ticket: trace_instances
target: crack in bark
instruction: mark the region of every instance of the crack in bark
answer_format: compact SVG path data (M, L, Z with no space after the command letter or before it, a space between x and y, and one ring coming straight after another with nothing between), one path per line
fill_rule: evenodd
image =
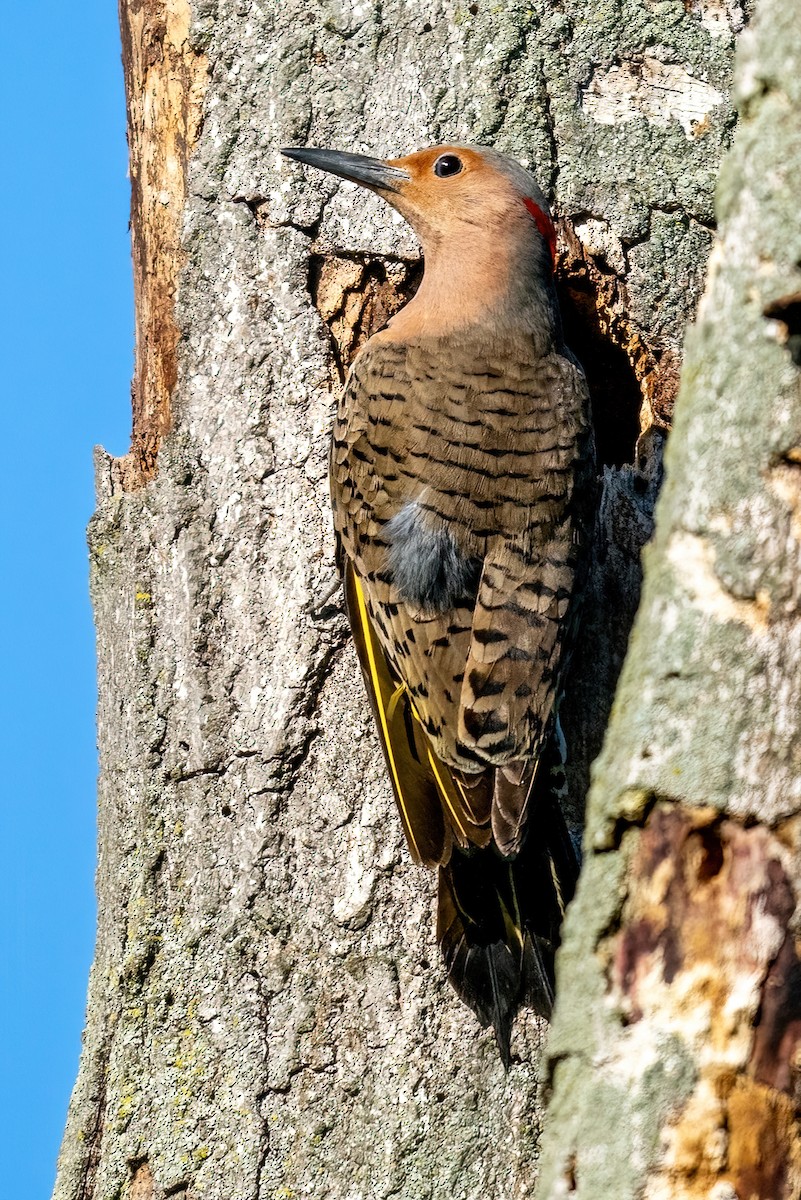
M236 194L231 197L232 203L245 206L253 217L259 228L280 229L288 228L297 232L312 241L317 237L323 220L323 212L313 221L306 225L301 224L290 219L279 221L270 221L269 210L269 199L257 193L255 194Z
M97 1173L100 1163L108 1100L107 1085L111 1052L112 1036L107 1031L98 1052L97 1064L96 1097L92 1123L88 1134L84 1134L84 1143L88 1147L84 1163L79 1178L75 1195L77 1200L94 1200Z
M264 1194L262 1186L265 1180L271 1144L268 1118L263 1111L264 1102L270 1090L266 1089L256 1096L256 1108L260 1119L262 1143L255 1173L255 1184L254 1200L258 1200ZM254 982L258 1003L258 1015L264 1050L264 1066L263 1077L267 1079L270 1050L269 1025L269 1000L262 977L255 969L247 973Z

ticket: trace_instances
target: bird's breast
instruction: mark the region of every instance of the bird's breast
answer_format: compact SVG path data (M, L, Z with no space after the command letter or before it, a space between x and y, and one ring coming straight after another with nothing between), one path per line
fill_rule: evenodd
M570 377L575 368L562 356L536 357L524 343L478 353L467 346L440 341L433 344L399 345L385 341L356 361L361 383L342 413L353 458L371 464L377 506L392 520L410 501L422 504L432 527L446 526L466 554L478 554L483 541L498 534L509 534L556 520L570 492L577 437L586 420L582 398Z

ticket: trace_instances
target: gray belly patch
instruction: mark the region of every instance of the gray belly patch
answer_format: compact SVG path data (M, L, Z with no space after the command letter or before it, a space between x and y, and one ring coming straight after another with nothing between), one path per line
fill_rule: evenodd
M388 557L394 584L402 599L413 606L431 612L444 612L466 603L474 604L482 566L480 559L463 555L447 527L430 528L425 513L416 502L409 502L385 526L383 534L389 544Z

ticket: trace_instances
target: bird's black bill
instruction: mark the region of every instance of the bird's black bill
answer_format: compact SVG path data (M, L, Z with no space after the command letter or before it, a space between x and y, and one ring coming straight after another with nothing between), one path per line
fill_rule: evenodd
M284 148L280 151L284 156L307 165L312 166L358 184L381 191L397 191L399 184L409 179L410 175L404 170L389 165L381 160L358 154L353 154L332 150L312 148Z

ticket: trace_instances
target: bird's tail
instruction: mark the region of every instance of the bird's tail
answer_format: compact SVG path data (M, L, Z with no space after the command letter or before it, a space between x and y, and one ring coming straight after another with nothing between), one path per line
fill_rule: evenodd
M502 1062L509 1069L511 1028L519 1006L527 1005L549 1019L554 999L554 960L565 906L572 897L578 870L574 849L557 800L545 787L546 796L532 797L527 834L517 857L505 858L492 846L464 851L454 846L449 862L439 868L437 936L450 981L460 998L473 1009L482 1027L493 1026Z

